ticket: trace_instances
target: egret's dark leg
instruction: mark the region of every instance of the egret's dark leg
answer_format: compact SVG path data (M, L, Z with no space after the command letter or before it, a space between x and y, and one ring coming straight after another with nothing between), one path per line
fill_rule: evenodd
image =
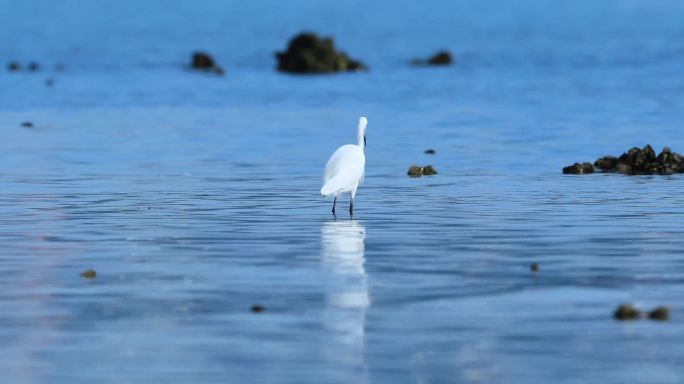
M333 215L335 215L335 208L336 202L336 198L335 196L332 210Z
M350 198L350 206L349 208L350 216L353 216L353 203L354 199L352 198Z

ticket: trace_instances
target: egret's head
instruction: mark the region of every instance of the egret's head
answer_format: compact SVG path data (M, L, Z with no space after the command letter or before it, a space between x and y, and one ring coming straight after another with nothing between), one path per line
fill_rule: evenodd
M362 116L359 120L358 127L358 140L359 146L361 146L365 148L366 144L366 129L368 122L367 118Z

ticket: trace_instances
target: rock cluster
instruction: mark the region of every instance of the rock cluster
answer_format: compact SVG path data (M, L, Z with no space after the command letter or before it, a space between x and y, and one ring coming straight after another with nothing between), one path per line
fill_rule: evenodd
M8 71L12 72L21 71L23 67L22 66L18 61L12 61L8 63L7 67ZM30 71L32 72L36 72L40 70L40 64L34 61L32 61L27 64L26 68Z
M414 165L411 165L408 170L407 174L411 177L419 177L425 175L432 175L437 174L436 170L430 165L427 165L423 167Z
M606 156L597 159L593 165L589 163L576 163L570 166L563 168L563 173L570 174L577 174L594 173L595 169L605 172L614 172L631 175L645 175L656 174L667 175L677 173L684 173L684 156L671 151L668 147L664 148L658 156L650 145L647 145L643 148L635 147L624 153L620 157Z
M640 310L634 306L630 304L622 304L615 310L613 315L615 319L623 321L626 320L636 320L646 315L650 319L660 321L665 321L669 320L670 314L670 308L665 306L658 307L650 311L645 313Z
M351 58L346 53L336 50L334 42L330 37L322 38L312 33L301 33L290 40L287 51L275 53L278 60L278 71L301 74L328 73L335 72L367 70L366 64Z

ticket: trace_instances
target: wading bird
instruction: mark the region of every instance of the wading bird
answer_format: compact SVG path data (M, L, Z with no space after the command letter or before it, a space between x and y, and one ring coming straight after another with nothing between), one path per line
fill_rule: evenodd
M324 184L321 190L323 196L328 196L333 195L334 199L332 211L333 215L335 214L336 199L341 193L350 192L351 197L349 209L350 215L353 215L353 204L355 195L360 182L363 180L365 169L365 159L364 150L366 143L366 137L367 117L360 117L358 124L357 140L358 144L349 144L339 147L332 155L326 164L324 176Z

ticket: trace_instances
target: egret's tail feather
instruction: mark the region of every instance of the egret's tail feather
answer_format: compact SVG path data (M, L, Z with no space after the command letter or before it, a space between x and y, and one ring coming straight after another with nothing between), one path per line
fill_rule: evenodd
M326 182L325 184L321 189L321 195L327 197L331 195L336 195L340 193L343 186L341 182L341 178L335 177Z
M321 190L321 194L324 196L337 195L343 192L355 190L359 182L363 177L364 171L364 162L362 161L350 165L341 170L333 177L325 183Z

